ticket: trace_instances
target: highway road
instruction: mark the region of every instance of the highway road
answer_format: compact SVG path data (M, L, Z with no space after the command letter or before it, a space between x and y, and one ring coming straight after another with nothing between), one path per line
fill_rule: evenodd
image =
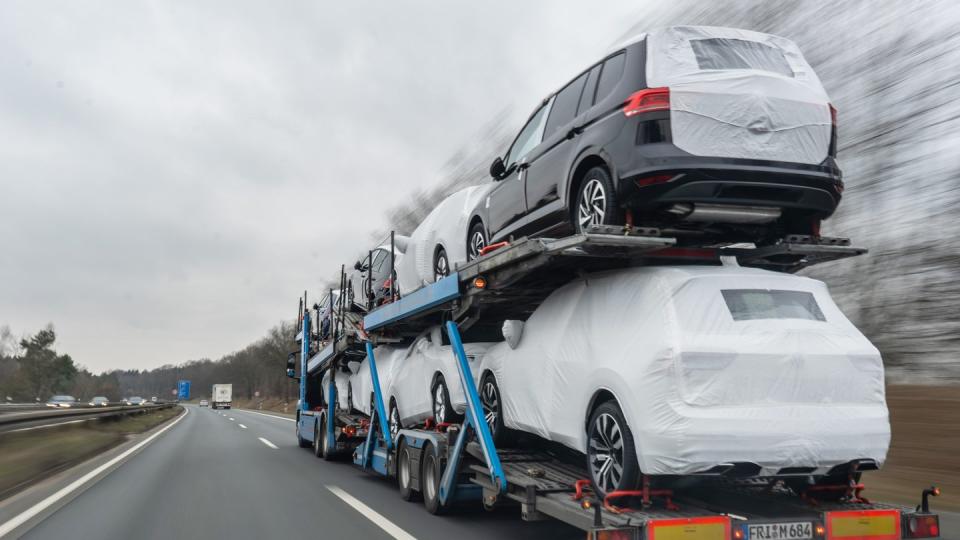
M26 539L87 538L127 540L186 538L348 538L499 539L583 538L582 532L553 521L529 523L520 520L518 508L507 508L489 514L477 506L448 517L432 516L420 504L400 500L395 483L359 471L348 463L327 463L296 445L293 420L242 410L217 411L190 406L186 416L128 461L27 532Z

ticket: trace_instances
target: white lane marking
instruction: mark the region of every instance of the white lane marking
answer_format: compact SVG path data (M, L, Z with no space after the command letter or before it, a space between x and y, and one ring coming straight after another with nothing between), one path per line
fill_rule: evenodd
M278 449L278 447L268 440L262 437L258 437L259 440L264 444L269 447L273 449Z
M243 410L243 412L264 416L276 419L284 420L292 422L296 422L296 420L292 418L288 418L272 414L268 414L254 411L250 410Z
M368 506L363 503L339 487L330 485L327 489L356 510L362 515L378 526L388 534L394 538L400 540L415 540L415 537L411 535Z
M235 421L235 418L231 417L228 419L231 421Z
M238 424L240 428L244 429L248 429L247 428L244 424Z
M5 536L60 500L82 487L103 472L150 443L165 432L173 427L189 414L189 408L184 408L185 412L171 423L141 442L93 470L4 523L0 524L0 538Z
M86 422L91 419L81 419L77 420L63 422L52 424L24 428L20 428L12 430L7 431L4 433L10 433L41 429L49 428L54 427L77 423Z

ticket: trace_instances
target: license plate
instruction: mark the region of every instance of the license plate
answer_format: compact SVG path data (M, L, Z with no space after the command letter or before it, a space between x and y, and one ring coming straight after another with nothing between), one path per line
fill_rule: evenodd
M780 523L754 524L748 525L749 540L805 540L813 538L813 527L812 522L784 522Z

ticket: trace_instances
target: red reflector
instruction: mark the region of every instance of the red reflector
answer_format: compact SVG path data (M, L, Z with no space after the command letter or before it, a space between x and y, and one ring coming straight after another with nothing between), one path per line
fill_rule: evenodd
M907 530L907 538L935 538L939 536L939 524L937 515L928 515L926 516L913 516L909 518Z
M669 182L671 180L676 176L674 175L657 175L653 176L641 178L634 180L638 187L643 187L651 185Z
M669 87L645 89L636 92L629 97L623 109L625 116L630 117L638 114L655 111L670 110Z

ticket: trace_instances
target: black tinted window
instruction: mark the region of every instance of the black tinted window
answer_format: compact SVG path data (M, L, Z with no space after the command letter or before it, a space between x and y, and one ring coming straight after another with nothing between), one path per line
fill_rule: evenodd
M690 43L695 55L700 69L707 70L752 69L777 73L793 78L793 72L782 50L778 48L757 42L737 39L718 38L690 40Z
M825 321L824 316L812 293L803 291L756 289L721 290L728 308L734 320L739 321L763 319L799 319Z
M567 124L573 120L576 115L577 107L579 103L582 90L588 74L586 72L569 84L558 93L555 99L545 128L544 137L548 137L558 128Z
M594 102L594 98L597 81L601 69L601 65L597 65L592 69L590 71L584 88L582 93L576 115L581 114L592 106Z
M595 103L608 96L622 77L625 63L625 54L622 53L610 58L604 62L600 76L598 86L596 92Z
M548 109L547 105L542 105L531 118L518 136L508 152L504 160L504 164L508 168L518 160L524 157L542 141L543 127L545 114Z

